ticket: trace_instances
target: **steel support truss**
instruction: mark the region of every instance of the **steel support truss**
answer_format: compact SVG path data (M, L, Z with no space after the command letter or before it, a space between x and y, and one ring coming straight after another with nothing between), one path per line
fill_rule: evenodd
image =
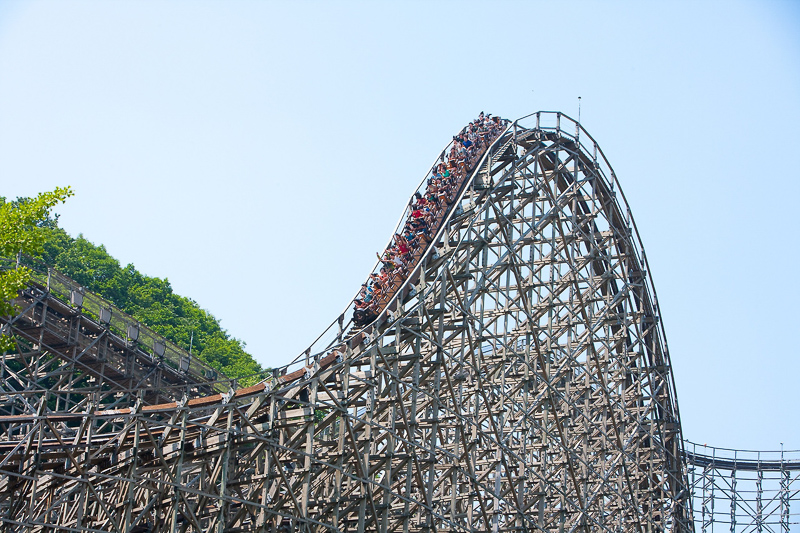
M580 126L561 114L538 113L514 123L487 151L416 269L380 318L362 331L339 323L332 340L310 350L279 378L244 390L160 405L128 400L128 408L56 412L45 394L23 412L0 419L0 519L9 531L341 531L472 531L625 532L687 531L693 529L677 402L666 343L642 247L616 179L596 144Z
M800 525L800 514L796 508L800 503L800 451L761 451L739 450L711 447L685 442L685 451L692 493L696 530L706 533L721 532L764 532L787 533Z

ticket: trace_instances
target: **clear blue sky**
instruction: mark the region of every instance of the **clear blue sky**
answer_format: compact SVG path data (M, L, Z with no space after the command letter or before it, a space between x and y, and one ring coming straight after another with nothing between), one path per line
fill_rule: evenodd
M513 119L537 110L560 110L574 116L582 96L582 122L603 148L621 181L644 240L665 321L686 437L728 447L800 448L800 350L798 346L800 172L794 158L800 149L800 2L749 2L145 2L0 1L0 194L15 198L69 183L77 193L60 211L64 228L105 246L124 264L131 262L146 274L169 278L175 290L210 310L266 366L283 364L300 352L338 313L363 280L417 182L452 135L481 110Z

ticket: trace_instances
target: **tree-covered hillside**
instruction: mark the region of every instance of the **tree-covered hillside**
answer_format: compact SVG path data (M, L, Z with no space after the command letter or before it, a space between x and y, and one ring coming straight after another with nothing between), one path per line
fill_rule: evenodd
M215 318L191 299L174 293L168 279L147 276L137 271L133 264L123 266L107 252L104 246L91 243L81 235L74 239L57 225L57 220L49 219L41 225L47 228L41 260L112 302L122 310L184 349L189 350L191 342L192 353L196 355L231 378L237 378L265 372L246 350L243 342L228 335Z
M37 256L43 252L43 244L51 226L51 210L74 194L70 187L58 187L53 191L41 193L34 198L20 198L14 202L7 202L5 197L0 197L0 315L5 316L12 315L18 311L11 302L16 296L29 283L31 271L14 260L20 255ZM14 349L13 339L3 333L0 337L0 352Z

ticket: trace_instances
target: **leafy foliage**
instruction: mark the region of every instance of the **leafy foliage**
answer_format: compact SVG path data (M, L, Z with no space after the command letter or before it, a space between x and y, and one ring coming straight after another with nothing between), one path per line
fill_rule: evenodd
M52 208L74 194L68 186L53 191L40 193L36 198L19 199L14 202L7 202L4 197L0 197L0 257L14 259L18 254L37 255L43 251L43 245L47 237L48 229L45 225L54 220L49 216ZM0 270L0 315L8 316L16 312L11 300L28 284L31 272L25 267L14 264ZM12 349L12 340L4 334L0 339L0 350Z
M49 216L52 208L74 194L69 187L55 189L54 191L41 193L35 198L23 198L13 202L7 202L4 197L0 197L0 256L7 257L12 257L20 253L35 255L41 253L47 229L45 223L54 220Z
M90 290L109 300L122 310L179 346L187 350L231 378L247 378L239 381L244 386L254 383L267 372L245 350L245 345L241 340L233 338L222 329L217 319L191 299L175 294L168 280L144 275L131 264L123 266L109 254L104 246L91 243L81 235L74 239L58 226L57 218L50 215L51 208L73 194L68 187L41 194L34 199L22 198L10 203L0 197L0 257L13 258L19 253L40 257L46 264L59 270ZM15 311L10 302L28 282L30 273L25 267L0 270L0 314L9 315Z
M122 310L184 349L191 349L192 353L229 377L238 378L266 372L245 349L245 345L241 340L233 338L222 329L217 319L191 299L175 294L168 280L145 275L138 271L133 264L123 266L109 254L104 246L91 243L81 235L74 239L55 224L50 224L44 246L43 260L90 290L111 301ZM246 386L251 380L246 380L241 383Z

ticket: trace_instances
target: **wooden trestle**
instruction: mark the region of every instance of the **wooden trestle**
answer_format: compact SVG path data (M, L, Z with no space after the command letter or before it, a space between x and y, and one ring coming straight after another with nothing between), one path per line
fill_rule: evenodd
M111 406L48 390L51 382L37 381L22 402L8 390L2 392L4 416L0 418L0 520L9 531L233 532L238 531L380 531L384 532L529 531L692 531L678 409L668 353L651 279L630 213L612 171L596 144L580 126L561 114L539 113L515 122L485 153L420 263L377 321L363 330L344 329L334 341L271 380L250 388L213 395L189 386L160 405L145 401L158 385L147 381L134 392L130 382L105 381L119 402ZM64 351L30 337L27 350L62 359ZM5 376L29 362L28 352L3 356ZM17 335L30 326L18 320L11 325Z

